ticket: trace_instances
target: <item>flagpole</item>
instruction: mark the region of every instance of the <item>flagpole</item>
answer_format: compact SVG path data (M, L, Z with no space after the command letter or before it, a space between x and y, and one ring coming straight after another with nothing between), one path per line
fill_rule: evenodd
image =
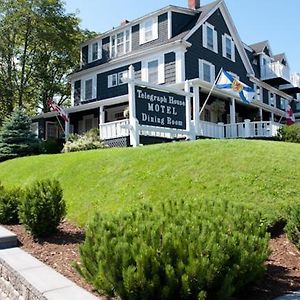
M199 117L201 118L201 115L211 95L220 77L222 72L223 72L223 67L222 67L219 72L216 78L208 95L199 113Z
M56 118L65 136L65 131L57 115L56 114Z

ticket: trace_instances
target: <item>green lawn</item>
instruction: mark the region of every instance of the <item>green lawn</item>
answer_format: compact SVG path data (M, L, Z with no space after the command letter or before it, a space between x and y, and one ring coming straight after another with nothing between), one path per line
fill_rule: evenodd
M164 144L137 148L112 149L65 154L30 157L12 160L0 164L0 179L3 185L9 187L17 185L25 186L37 179L50 178L55 178L59 179L63 187L68 209L68 218L83 226L96 209L106 212L112 213L120 209L128 209L138 202L145 201L149 202L164 201L169 198L181 198L185 199L196 198L202 201L209 199L227 199L245 203L252 209L259 209L270 222L280 218L288 204L298 201L300 194L300 145L286 143L259 141L231 140L202 140L197 142Z

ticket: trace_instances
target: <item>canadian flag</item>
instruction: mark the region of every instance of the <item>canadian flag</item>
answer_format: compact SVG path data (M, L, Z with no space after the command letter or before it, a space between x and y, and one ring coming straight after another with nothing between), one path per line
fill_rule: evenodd
M286 110L286 124L289 126L294 124L295 122L295 117L292 109L290 105L287 105Z

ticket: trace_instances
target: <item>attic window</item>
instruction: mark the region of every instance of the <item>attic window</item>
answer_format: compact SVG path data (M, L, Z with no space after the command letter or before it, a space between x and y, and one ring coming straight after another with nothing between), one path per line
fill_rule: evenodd
M218 48L217 33L215 29L211 24L207 23L206 22L203 26L203 47L204 47L215 52L216 53L218 53Z
M235 46L232 37L226 34L225 33L222 37L222 41L223 57L224 57L230 60L235 61Z
M143 44L149 42L158 38L158 17L154 17L146 20L142 23L140 25L140 44Z
M131 51L131 44L130 33L130 29L127 29L126 31L120 32L115 35L111 36L110 41L110 54L111 58L114 58L125 54Z

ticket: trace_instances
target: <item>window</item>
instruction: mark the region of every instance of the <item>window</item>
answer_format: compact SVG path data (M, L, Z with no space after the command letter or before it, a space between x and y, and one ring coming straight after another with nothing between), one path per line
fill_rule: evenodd
M119 72L118 75L118 85L126 84L127 83L123 81L123 79L128 77L128 71L122 71L124 72Z
M158 83L158 60L156 60L148 62L148 82L153 83Z
M262 88L258 86L256 86L256 93L257 97L256 100L261 101L262 101Z
M222 41L223 57L224 57L230 60L235 61L235 47L234 43L232 39L229 35L225 34L222 37Z
M118 85L118 81L117 76L118 78L117 74L111 74L113 75L109 75L108 78L108 88L114 87Z
M275 94L271 92L269 92L269 105L274 106L275 106Z
M213 83L215 79L215 66L209 62L208 62L204 60L199 60L199 78L207 82Z
M164 56L165 55L161 55L161 56L147 60L142 62L142 80L148 82L159 84L164 83L165 79L164 57Z
M158 17L154 17L149 19L140 24L140 44L143 44L156 39L158 38Z
M215 27L209 24L210 23L205 23L203 26L203 47L204 47L217 53L218 53L218 48L217 33L214 28Z
M85 100L91 100L93 97L93 80L91 79L87 80L85 82Z
M125 54L131 51L130 34L130 29L127 29L126 31L118 33L118 34L111 36L110 50L110 54L111 58L114 58Z
M282 110L286 110L287 102L288 101L283 98L280 98L280 107Z
M57 139L59 137L59 133L57 124L56 123L47 121L46 124L46 140L51 139Z
M92 61L94 61L98 59L101 59L102 57L102 48L101 43L96 42L98 43L93 43L92 46Z
M300 102L295 102L296 104L296 110L299 111L300 111ZM286 103L287 105L287 102Z

